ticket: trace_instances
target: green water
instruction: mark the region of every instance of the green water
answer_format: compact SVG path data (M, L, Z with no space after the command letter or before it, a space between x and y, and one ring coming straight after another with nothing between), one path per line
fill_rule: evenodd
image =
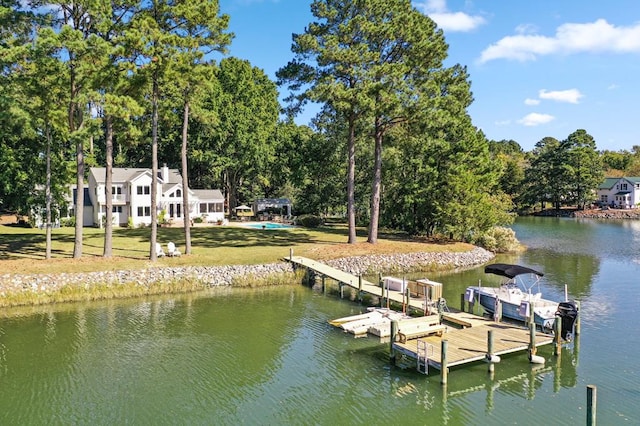
M496 366L495 376L489 377L484 363L452 370L445 390L436 371L430 376L422 376L410 365L395 368L388 365L388 345L372 338L355 339L326 324L329 319L361 312L364 306L297 285L267 289L220 289L201 294L5 311L0 314L0 425L78 424L201 424L206 425L265 424L338 424L557 425L585 424L587 384L598 386L598 421L599 425L640 424L640 361L640 335L634 325L639 321L640 221L606 222L526 218L513 225L520 239L531 248L521 255L498 259L544 270L543 293L551 298L562 298L567 283L570 297L582 301L582 335L556 358L548 346L538 352L548 360L543 366L530 366L524 354L509 356ZM480 269L428 276L444 283L445 298L456 308L465 286L487 279Z

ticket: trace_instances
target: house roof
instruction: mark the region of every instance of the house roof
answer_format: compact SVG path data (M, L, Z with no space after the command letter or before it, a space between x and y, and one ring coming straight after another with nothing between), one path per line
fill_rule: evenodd
M113 168L112 179L114 183L119 183L128 182L134 180L140 176L151 172L151 169L145 168ZM106 169L99 167L90 167L90 173L98 184L104 184L105 182ZM177 184L182 182L181 175L177 169L168 169L168 178L167 182L162 182L165 184ZM162 168L158 169L159 178L162 178Z
M224 198L220 190L216 189L209 190L201 189L191 189L191 191L195 195L202 201L207 201L211 200L220 201L224 201Z
M616 178L608 177L610 178L605 178L604 182L599 185L598 188L600 190L608 190L612 189L615 184L620 180L620 178Z

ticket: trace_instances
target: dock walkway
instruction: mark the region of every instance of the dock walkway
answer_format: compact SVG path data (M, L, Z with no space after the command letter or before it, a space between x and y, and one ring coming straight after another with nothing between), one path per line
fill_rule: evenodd
M288 256L285 260L295 264L312 270L319 275L327 277L336 281L341 285L345 285L359 291L380 298L384 298L397 303L402 304L407 303L407 296L403 292L383 288L360 277L340 270L315 260L300 256ZM423 297L418 298L414 297L409 297L408 307L420 311L424 311L425 307L424 305L425 301Z

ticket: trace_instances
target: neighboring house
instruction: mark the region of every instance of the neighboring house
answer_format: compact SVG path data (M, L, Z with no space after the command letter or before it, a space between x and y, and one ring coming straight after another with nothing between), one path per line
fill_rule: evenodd
M151 221L151 185L157 184L157 213L165 212L165 219L173 221L182 221L184 217L182 178L177 170L164 166L159 169L157 178L153 179L151 169L129 168L113 168L112 187L112 202L113 224L117 226L127 226L130 219L133 226L150 225ZM204 221L212 223L224 220L224 198L220 190L213 189L207 190L199 190L189 189L189 206L190 218L202 217ZM89 224L85 219L85 225L102 226L106 212L105 183L105 168L91 168L89 173L88 192L91 208L92 218Z
M620 178L606 178L603 183L598 186L597 193L598 200L601 204L617 208L635 208L640 207L640 177L622 177Z
M270 210L272 211L277 210L281 214L288 217L292 215L292 204L290 200L286 198L263 198L261 199L256 199L253 204L253 211L256 213L262 212Z

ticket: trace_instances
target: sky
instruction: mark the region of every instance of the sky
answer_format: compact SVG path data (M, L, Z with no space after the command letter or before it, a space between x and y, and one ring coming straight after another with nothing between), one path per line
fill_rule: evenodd
M640 141L640 0L413 0L413 6L433 19L443 32L449 48L445 66L460 64L468 68L474 101L468 110L474 124L491 140L516 140L526 152L532 150L537 142L548 136L562 140L578 129L584 129L594 138L598 150L629 150ZM294 58L291 52L292 34L303 34L308 24L315 21L310 10L311 0L220 0L221 12L230 16L230 31L236 35L229 47L229 55L248 60L275 81L275 72ZM308 110L295 120L299 124L307 124L316 111ZM280 87L281 97L286 96L286 87Z

